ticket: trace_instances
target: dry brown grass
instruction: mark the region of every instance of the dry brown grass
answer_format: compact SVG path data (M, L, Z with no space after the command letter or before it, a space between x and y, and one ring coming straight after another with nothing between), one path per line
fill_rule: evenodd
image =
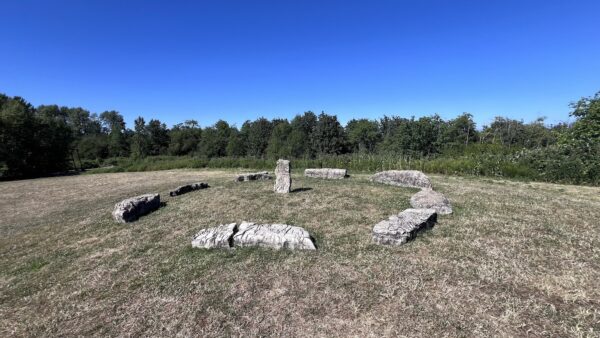
M433 176L434 185L451 199L456 213L440 218L437 226L408 244L397 248L372 245L369 234L374 223L407 207L413 190L372 184L362 174L343 181L325 181L294 176L294 188L312 188L287 195L272 194L272 182L233 183L231 171L174 171L88 175L0 183L0 336L135 335L254 336L258 335L327 336L595 336L600 330L600 194L599 188ZM191 236L203 227L243 220L259 222L282 222L306 227L317 239L317 252L299 252L246 249L227 251L191 249ZM110 215L114 203L126 197L147 192L159 192L168 205L128 226L113 222ZM173 198L167 196L168 190L181 184L206 180L212 187Z

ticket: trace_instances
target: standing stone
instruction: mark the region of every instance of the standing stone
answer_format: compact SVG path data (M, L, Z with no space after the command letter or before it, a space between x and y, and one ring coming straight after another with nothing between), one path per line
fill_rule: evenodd
M413 208L422 209L434 209L439 214L446 215L452 213L452 207L449 200L442 194L438 192L434 191L430 189L424 189L411 196L410 203Z
M405 187L409 187L425 189L431 189L432 187L431 183L429 179L425 174L420 171L414 170L390 170L377 173L371 177L371 181L386 184Z
M407 209L397 215L389 217L389 219L380 222L374 226L372 236L374 242L378 244L387 245L399 245L404 243L413 238L419 230L433 227L437 220L437 215L434 209Z
M289 193L291 189L291 166L289 160L285 160L279 159L276 166L275 171L276 179L274 189L275 193Z
M141 216L149 213L159 208L160 206L160 194L146 194L126 199L116 204L112 213L113 218L118 222L123 223L131 222L137 220Z
M347 177L347 169L325 168L318 168L316 169L305 169L304 176L309 177L327 179L343 179Z

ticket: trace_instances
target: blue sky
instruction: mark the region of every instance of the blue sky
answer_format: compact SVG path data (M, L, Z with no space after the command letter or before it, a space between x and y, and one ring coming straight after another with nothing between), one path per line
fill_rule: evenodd
M438 113L445 118L452 118L463 112L471 112L480 126L500 115L527 121L546 115L549 123L568 120L568 103L582 96L589 96L600 90L600 1L457 1L226 1L59 1L4 0L1 6L0 33L0 92L24 97L33 104L54 104L83 107L98 113L107 110L119 110L131 128L134 117L157 118L169 125L195 118L204 127L222 118L241 127L244 119L290 117L307 110L337 114L343 123L354 117L378 118L384 115L420 116Z

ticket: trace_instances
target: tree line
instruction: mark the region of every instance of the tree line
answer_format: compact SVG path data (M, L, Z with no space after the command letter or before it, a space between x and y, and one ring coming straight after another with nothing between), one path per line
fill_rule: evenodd
M127 127L122 115L116 111L107 111L97 114L82 108L63 107L56 105L33 106L21 97L9 97L0 93L0 171L3 177L29 177L67 170L81 162L87 167L98 165L107 158L126 157L137 159L158 155L195 156L204 158L229 157L278 158L282 157L312 159L322 156L349 154L394 154L418 158L439 156L443 154L462 154L474 144L498 145L502 150L543 149L567 145L595 152L600 138L599 93L592 97L584 98L573 104L571 114L577 122L547 126L542 118L529 123L504 117L497 117L488 125L477 128L472 115L465 113L447 121L436 115L414 118L395 116L385 116L379 119L351 119L344 127L335 116L323 112L318 115L310 111L297 115L291 120L278 118L270 120L263 118L244 122L240 128L221 119L213 125L202 128L197 120L188 120L169 128L158 119L145 120L141 115L134 122L133 130Z

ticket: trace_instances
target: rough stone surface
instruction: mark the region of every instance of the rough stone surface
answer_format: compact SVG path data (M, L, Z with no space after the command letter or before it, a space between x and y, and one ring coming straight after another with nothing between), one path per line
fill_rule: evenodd
M276 249L289 249L312 250L317 250L308 232L300 227L283 224L258 224L246 222L242 222L233 238L234 246L246 247L249 246L258 246Z
M159 208L160 206L160 194L146 194L126 199L116 204L112 213L113 218L118 222L125 223L135 221L141 216L149 213Z
M215 227L204 229L197 233L194 237L192 241L192 247L203 248L229 248L233 246L232 240L234 234L237 229L236 223L232 223L230 224L226 224Z
M406 187L422 188L427 189L433 188L429 179L425 174L420 171L414 170L390 170L377 173L371 177L371 181L392 185Z
M434 209L407 209L397 215L389 217L389 219L380 222L374 226L372 236L374 242L378 244L387 245L399 245L404 243L413 238L419 230L433 227L437 219L437 215Z
M267 171L262 172L242 174L236 177L236 181L241 182L245 181L262 180L269 180L273 178Z
M430 189L423 189L420 191L413 195L410 200L410 203L413 208L422 209L434 209L439 214L445 215L452 213L452 207L449 200L442 194L438 192L434 191Z
M280 159L277 161L277 165L275 169L276 181L275 180L274 191L277 193L289 193L291 189L291 166L289 160L284 160Z
M304 176L309 177L327 179L343 179L347 177L347 169L323 168L318 169L305 169Z
M198 182L200 183L196 183L180 186L178 187L174 190L170 192L170 196L174 197L175 196L181 195L189 192L201 189L204 189L209 187L210 186L206 183Z

